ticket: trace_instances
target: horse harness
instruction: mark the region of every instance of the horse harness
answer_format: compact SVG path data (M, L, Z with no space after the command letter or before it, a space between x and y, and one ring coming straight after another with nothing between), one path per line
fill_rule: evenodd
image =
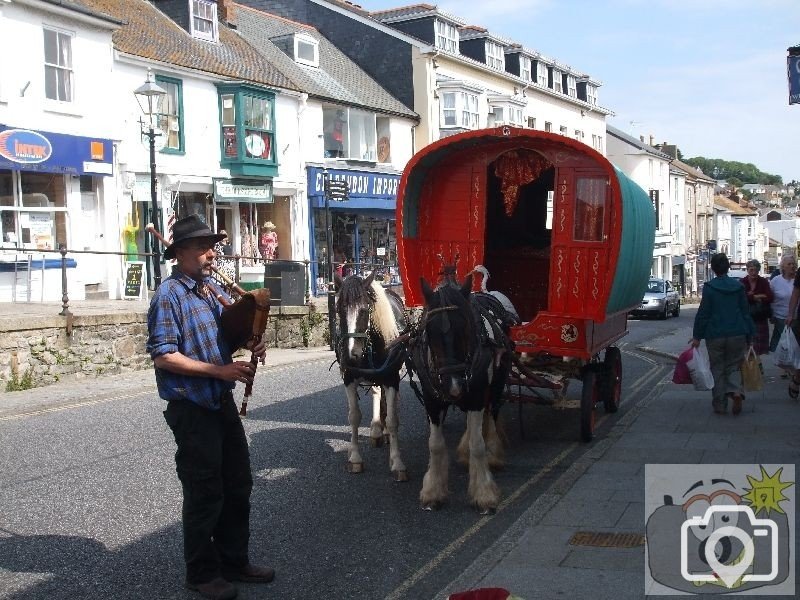
M415 394L423 405L425 395L442 402L445 396L441 391L441 376L463 373L468 391L473 374L487 369L492 360L495 349L502 347L513 351L510 340L498 323L498 316L478 302L472 302L468 299L468 309L477 340L477 345L473 352L468 352L464 362L439 367L435 364L431 365L428 360L429 354L426 330L429 318L433 315L442 313L444 317L443 327L445 332L449 330L449 320L447 316L449 311L462 310L460 306L453 304L448 304L426 311L410 337L409 354L406 364L409 375L409 382ZM411 377L414 370L417 374L422 388L422 393ZM483 324L484 320L488 323L494 335L492 339ZM440 298L444 301L443 293L439 289Z

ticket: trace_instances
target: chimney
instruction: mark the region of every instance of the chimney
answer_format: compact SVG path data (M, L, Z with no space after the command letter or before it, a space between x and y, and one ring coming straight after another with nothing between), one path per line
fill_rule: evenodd
M645 141L644 135L640 135L639 137L641 142L644 143Z
M651 134L649 137L649 144L650 146L654 146L654 139L655 141L654 135Z
M234 5L234 0L217 0L218 18L232 29L236 29L237 27Z

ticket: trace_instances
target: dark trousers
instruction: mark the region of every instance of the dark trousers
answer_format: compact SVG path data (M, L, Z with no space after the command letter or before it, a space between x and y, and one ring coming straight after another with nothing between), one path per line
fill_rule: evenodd
M183 509L182 514L187 582L195 584L206 582L220 575L223 566L240 567L248 563L250 495L252 488L249 451L242 423L231 395L227 395L219 412L205 409L190 401L170 401L164 413L165 419L173 432L177 446L175 457L177 473L183 489Z

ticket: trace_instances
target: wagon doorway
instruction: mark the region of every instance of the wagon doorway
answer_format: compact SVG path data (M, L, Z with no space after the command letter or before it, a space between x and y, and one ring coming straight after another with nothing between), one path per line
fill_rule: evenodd
M509 297L523 322L531 321L539 311L548 309L555 167L539 153L528 149L518 149L505 152L488 165L487 180L486 222L484 246L485 265L491 276L487 289L500 291Z

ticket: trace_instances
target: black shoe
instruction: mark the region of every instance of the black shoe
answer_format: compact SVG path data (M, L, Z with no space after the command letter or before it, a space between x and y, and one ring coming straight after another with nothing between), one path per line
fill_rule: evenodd
M230 600L236 597L238 592L237 588L228 581L220 577L216 577L210 581L197 584L186 582L186 588L197 592L202 596L211 600Z
M224 578L229 581L236 581L252 583L269 583L273 581L275 576L275 570L269 567L253 565L249 563L242 567L223 567L222 573Z

